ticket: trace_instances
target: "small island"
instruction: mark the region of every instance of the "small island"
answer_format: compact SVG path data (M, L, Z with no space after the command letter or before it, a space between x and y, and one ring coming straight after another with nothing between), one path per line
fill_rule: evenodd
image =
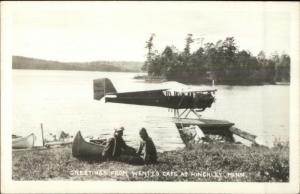
M147 53L147 59L144 64L143 71L147 72L147 76L142 77L138 76L139 79L151 80L155 80L159 79L163 80L176 81L189 84L211 84L213 79L216 84L229 85L252 85L275 84L289 84L290 80L290 56L284 53L280 55L276 52L273 53L270 58L267 58L264 51L260 51L257 56L253 56L250 51L237 49L239 48L234 37L228 37L224 40L220 40L215 43L208 42L198 48L195 52L191 52L191 44L196 41L191 33L187 35L185 47L183 51L179 51L175 46L166 46L164 50L160 53L159 53L153 49L153 41L156 34L152 34L146 43Z

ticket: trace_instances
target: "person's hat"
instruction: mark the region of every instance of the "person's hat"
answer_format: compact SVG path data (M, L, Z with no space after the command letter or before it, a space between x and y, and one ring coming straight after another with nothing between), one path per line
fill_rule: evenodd
M145 128L141 128L139 133L142 134L148 135L146 129Z
M125 128L123 127L122 127L115 129L116 132L120 132L125 130Z

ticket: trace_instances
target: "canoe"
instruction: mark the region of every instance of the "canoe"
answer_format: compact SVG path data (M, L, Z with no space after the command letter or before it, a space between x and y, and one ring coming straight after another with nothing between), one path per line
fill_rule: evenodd
M97 159L101 159L102 155L102 152L104 148L104 146L97 144L85 141L83 137L82 136L80 131L79 130L75 137L72 144L72 155L77 158L84 159L91 159L89 158Z
M26 137L19 137L12 140L12 148L15 149L19 149L32 148L34 145L35 139L36 141L36 136L32 133Z
M104 145L102 146L106 145L107 141L107 139L91 139L89 142L101 145Z

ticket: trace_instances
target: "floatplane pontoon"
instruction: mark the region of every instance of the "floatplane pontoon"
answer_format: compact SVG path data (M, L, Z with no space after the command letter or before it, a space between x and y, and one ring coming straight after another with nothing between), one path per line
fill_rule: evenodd
M179 131L181 138L186 145L196 142L194 140L197 135L197 131L194 127L196 126L200 128L203 133L206 137L217 135L222 137L222 140L232 142L234 141L233 134L237 135L254 143L256 136L234 127L234 123L223 120L203 119L199 113L210 107L215 100L215 96L216 89L205 89L205 90L186 88L188 89L176 89L172 88L126 92L118 92L112 83L108 78L104 78L100 79L93 80L94 94L94 100L100 100L105 97L105 102L116 103L132 104L136 105L153 106L168 108L174 110L174 122ZM190 112L197 116L197 119L189 118Z

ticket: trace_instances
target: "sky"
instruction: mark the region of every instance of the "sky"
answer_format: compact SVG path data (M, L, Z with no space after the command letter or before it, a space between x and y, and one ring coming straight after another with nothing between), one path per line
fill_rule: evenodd
M260 50L264 50L268 56L275 52L289 54L291 45L291 9L293 2L286 3L282 2L124 2L112 1L110 2L13 2L9 3L12 19L12 54L43 59L71 62L105 60L144 61L146 57L145 43L153 32L155 33L154 48L160 52L168 45L173 45L180 51L184 49L186 35L190 33L196 38L204 40L192 43L192 51L209 42L214 42L233 36L240 50L247 50L256 56Z

